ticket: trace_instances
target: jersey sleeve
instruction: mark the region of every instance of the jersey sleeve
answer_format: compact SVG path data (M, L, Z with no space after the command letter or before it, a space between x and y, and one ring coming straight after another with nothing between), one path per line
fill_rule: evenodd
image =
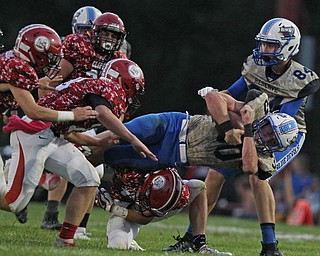
M235 98L235 99L239 99L242 95L248 91L247 85L244 77L242 75L240 78L227 89L231 96Z
M38 77L35 71L27 62L14 58L9 61L8 65L5 66L6 70L6 75L5 80L12 85L16 87L30 91L36 88L36 87L38 83Z

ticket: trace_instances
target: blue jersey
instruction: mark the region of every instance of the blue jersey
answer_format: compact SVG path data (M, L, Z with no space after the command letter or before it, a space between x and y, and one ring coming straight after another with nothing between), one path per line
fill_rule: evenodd
M159 161L155 162L149 158L143 158L133 149L132 145L122 140L121 144L111 148L104 153L104 159L107 164L111 166L124 167L128 167L138 169L158 170L166 167L183 166L188 165L188 163L182 161L180 154L180 147L179 136L182 128L183 120L188 120L188 115L184 113L174 112L167 112L169 113L151 114L135 118L131 121L124 124L133 134L145 144L146 144L151 151L155 153Z

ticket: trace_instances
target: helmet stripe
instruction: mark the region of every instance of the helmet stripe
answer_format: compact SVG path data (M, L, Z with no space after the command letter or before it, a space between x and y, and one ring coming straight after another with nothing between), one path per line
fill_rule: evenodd
M274 24L280 20L282 19L280 18L277 18L273 19L268 22L265 25L262 32L263 35L267 35L268 32Z
M93 22L95 18L95 13L94 8L87 8L88 14L87 12L88 17L88 21L92 21Z

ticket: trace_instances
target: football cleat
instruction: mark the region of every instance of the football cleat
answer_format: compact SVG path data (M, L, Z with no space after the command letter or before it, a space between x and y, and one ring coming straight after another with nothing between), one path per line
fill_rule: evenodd
M204 254L216 255L221 256L232 256L233 254L229 252L221 252L215 249L209 248L206 244L204 245L197 250L192 251L195 253Z
M56 240L54 244L54 247L75 247L75 243L74 243L73 239L65 239L61 238L58 236L57 235Z
M277 244L278 246L278 241L275 242L277 243L269 244L263 244L261 241L262 249L260 253L260 256L283 256L283 253L278 249Z
M146 251L146 249L143 249L134 239L131 243L129 250L130 248L130 250L141 251Z
M21 224L25 224L27 222L28 218L28 212L27 205L24 209L17 213L15 213L16 218Z
M173 252L188 252L192 251L193 242L192 244L193 235L189 233L185 233L185 234L181 239L180 234L177 237L173 236L173 238L178 242L174 244L162 249L162 251Z
M78 227L74 235L74 239L88 240L92 240L91 239L88 235L89 235L91 234L86 232L86 228L84 227Z
M46 190L50 191L53 190L58 187L61 182L61 177L55 174L49 173L43 173L38 184L40 186Z
M60 222L59 224L58 215L59 212L51 213L45 212L45 214L41 225L41 229L56 230L60 230L62 226L62 225Z

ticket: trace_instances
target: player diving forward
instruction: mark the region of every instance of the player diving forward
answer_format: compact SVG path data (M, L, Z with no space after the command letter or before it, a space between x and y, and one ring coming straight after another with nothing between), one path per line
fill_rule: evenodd
M145 159L140 161L130 147L124 144L115 146L107 150L104 154L104 161L112 166L145 169L158 169L170 166L226 166L236 168L250 174L257 173L260 178L268 177L275 169L272 152L276 150L283 150L290 145L297 135L297 124L295 120L286 114L274 114L270 113L252 123L253 119L252 109L249 104L257 110L263 110L268 97L264 94L245 105L243 102L235 101L231 96L216 92L209 94L206 100L210 116L202 115L190 116L186 114L174 112L170 113L151 114L136 118L125 124L128 128L150 147L156 154L159 161L155 164ZM245 131L237 129L230 129L230 119L228 111L240 111ZM242 145L235 146L229 145L224 140L236 143L243 133ZM93 149L93 161L101 161L99 154Z

